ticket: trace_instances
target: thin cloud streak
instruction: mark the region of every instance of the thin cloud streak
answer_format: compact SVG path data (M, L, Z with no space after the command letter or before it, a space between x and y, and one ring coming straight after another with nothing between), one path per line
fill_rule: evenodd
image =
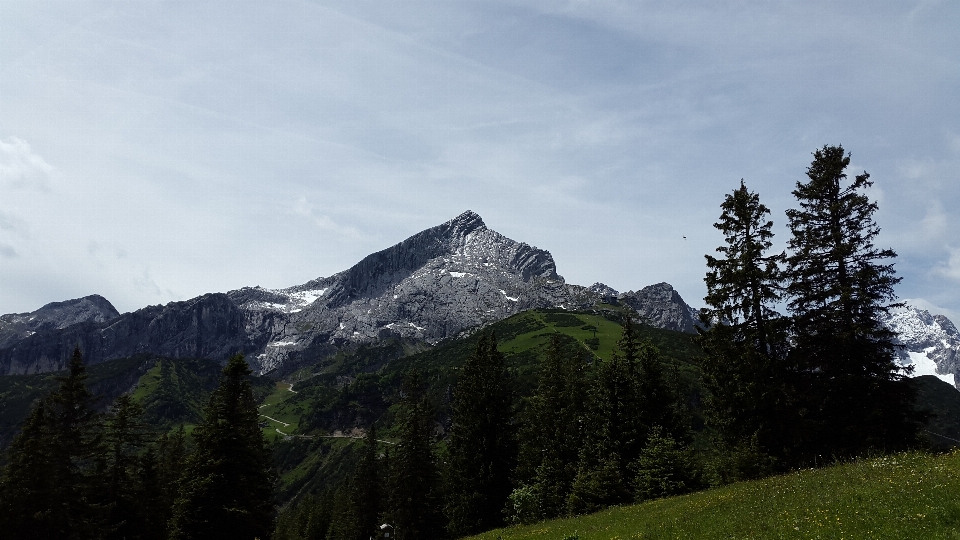
M712 228L723 197L743 178L773 210L779 244L786 241L784 210L793 205L790 194L819 146L842 143L877 183L882 244L900 252L901 295L960 311L960 291L954 292L951 230L957 230L960 166L960 82L960 38L949 23L960 17L960 7L947 2L907 6L861 2L774 3L511 1L489 3L330 1L259 2L73 2L54 9L37 2L6 2L0 9L0 142L26 146L47 165L48 192L3 185L3 209L29 238L0 227L0 240L19 256L0 267L0 312L32 310L46 302L98 292L124 310L247 285L289 286L345 269L368 254L472 208L500 233L551 250L566 280L585 285L599 280L624 291L667 280L694 306L703 295L704 256L723 241ZM95 265L86 249L91 241L103 247ZM41 272L62 281L48 286L35 277Z

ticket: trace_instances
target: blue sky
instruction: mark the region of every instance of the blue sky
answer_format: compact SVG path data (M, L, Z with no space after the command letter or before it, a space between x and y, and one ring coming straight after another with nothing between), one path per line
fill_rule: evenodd
M786 242L784 211L794 204L790 193L820 146L839 143L852 153L851 175L867 170L876 184L870 193L879 203L880 246L898 251L899 296L955 317L960 313L960 10L958 2L861 2L417 1L25 1L0 1L0 313L31 311L46 303L99 292L123 311L243 286L287 287L344 270L365 256L471 208L501 234L551 251L566 281L586 285L599 281L623 291L669 281L691 305L702 306L704 260L723 240L713 227L723 196L744 180L773 211L779 247Z

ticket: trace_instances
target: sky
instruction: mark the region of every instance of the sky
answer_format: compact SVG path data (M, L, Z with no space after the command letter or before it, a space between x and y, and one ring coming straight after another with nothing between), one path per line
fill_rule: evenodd
M778 250L787 242L785 210L797 206L791 194L819 147L840 144L853 155L848 174L870 173L880 232L876 245L897 251L898 296L960 322L960 13L960 2L796 1L387 1L86 1L0 0L0 313L28 312L50 302L100 293L122 312L244 286L287 287L345 270L364 257L471 209L500 234L550 251L568 284L603 283L624 292L666 280L694 307L703 306L705 257L723 243L715 223L724 197L744 181L772 211Z

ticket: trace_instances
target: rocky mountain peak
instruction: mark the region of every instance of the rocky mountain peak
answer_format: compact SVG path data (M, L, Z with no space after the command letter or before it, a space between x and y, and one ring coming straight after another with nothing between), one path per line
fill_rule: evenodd
M901 364L913 367L913 376L926 375L935 375L955 386L958 381L955 375L960 373L960 335L952 321L942 315L933 315L929 311L910 306L886 315L883 321L886 326L897 334L896 342L903 346L898 352Z
M95 294L76 299L50 303L30 313L10 314L0 316L0 349L33 335L38 332L61 329L84 322L104 323L119 317L119 313L109 301L100 295Z
M394 245L370 255L343 272L284 289L251 287L143 309L116 317L115 310L99 319L88 317L87 323L24 338L23 334L0 348L0 374L44 372L64 366L75 343L81 343L86 358L95 363L146 351L175 357L197 356L221 360L238 351L243 352L256 370L263 372L331 357L344 347L395 337L432 344L532 308L592 309L598 302L623 302L637 310L651 325L692 332L691 310L666 282L622 295L602 284L586 287L567 284L557 272L551 252L506 237L487 227L479 215L469 210L444 223L422 231ZM100 302L90 298L90 306Z
M696 331L698 318L696 310L689 307L682 299L677 291L668 283L663 282L642 288L639 292L629 291L620 295L619 300L633 308L647 323L660 328L692 333Z

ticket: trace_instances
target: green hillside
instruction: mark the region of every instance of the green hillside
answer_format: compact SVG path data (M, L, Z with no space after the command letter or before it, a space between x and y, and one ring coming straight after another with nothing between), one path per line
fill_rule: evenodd
M28 415L36 400L48 394L58 386L57 377L63 376L65 372L56 372L26 375L9 375L0 377L0 449L4 448L10 443L24 418ZM88 374L87 385L95 395L102 396L99 405L105 410L116 397L131 390L142 376L154 367L157 358L151 355L139 355L137 356L88 366Z
M478 540L545 540L576 539L580 540L643 539L845 539L960 539L960 451L945 455L901 454L816 470L807 470L757 481L741 483L688 495L610 509L595 514L491 531L471 538Z
M399 390L404 374L413 369L419 370L430 385L429 391L439 414L440 430L449 417L449 392L456 382L457 370L475 350L480 333L474 334L418 352L415 344L393 339L341 353L334 359L298 370L289 380L293 383L279 382L260 408L265 435L276 441L275 451L281 470L281 498L285 500L301 492L313 492L337 484L353 464L350 448L359 444L360 431L375 422L382 439L389 441L392 437L393 406L399 400ZM526 311L498 322L484 330L495 332L508 369L515 381L514 396L518 411L524 407L523 397L531 394L536 385L541 355L554 334L559 334L566 348L579 354L585 363L611 356L622 331L619 311L576 312L555 309ZM658 329L641 325L639 334L656 344L675 368L675 375L690 392L696 392L697 370L691 362L697 351L690 334Z

